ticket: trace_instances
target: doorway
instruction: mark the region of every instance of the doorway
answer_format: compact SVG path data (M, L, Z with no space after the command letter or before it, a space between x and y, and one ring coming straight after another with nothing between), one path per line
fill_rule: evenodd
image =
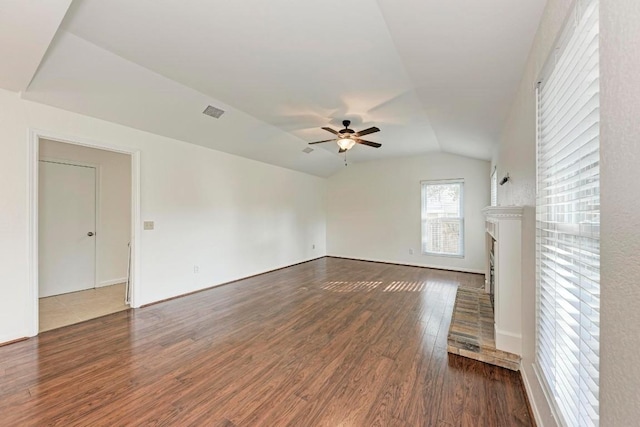
M42 298L95 288L96 282L95 266L96 248L96 210L97 196L96 167L63 161L40 160L39 164L39 297Z
M37 331L41 332L128 309L131 305L132 237L134 229L132 202L132 172L134 164L131 154L74 144L41 137L37 139L38 187L37 219L38 229L37 252Z

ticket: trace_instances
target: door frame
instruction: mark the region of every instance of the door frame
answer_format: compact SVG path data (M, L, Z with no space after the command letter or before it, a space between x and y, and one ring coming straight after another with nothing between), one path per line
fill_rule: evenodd
M100 229L101 187L101 166L97 164L59 158L47 157L38 156L38 161L61 164L71 166L93 168L95 171L95 212L94 219L95 223L94 227L95 239L94 258L93 285L94 290L98 284L98 280L97 273L99 269L98 266L99 261L97 254L98 243L102 230Z
M84 138L66 135L55 132L28 128L28 210L29 220L28 229L29 275L28 279L30 298L30 303L27 309L31 311L31 323L28 328L30 336L36 336L39 332L39 321L38 242L38 186L39 164L39 142L41 138L70 144L130 155L131 159L131 226L130 249L131 253L130 274L130 308L138 308L137 299L140 281L140 268L139 270L141 229L140 200L140 150L128 148L105 142L89 140Z

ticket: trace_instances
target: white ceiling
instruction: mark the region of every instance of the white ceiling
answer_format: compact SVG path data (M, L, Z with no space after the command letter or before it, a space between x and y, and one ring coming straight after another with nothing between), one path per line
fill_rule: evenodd
M24 97L171 137L325 177L343 167L335 143L316 145L313 154L300 153L308 142L332 137L321 126L339 127L344 118L350 119L355 130L376 125L383 130L366 138L384 144L380 150L358 145L348 153L350 162L442 151L488 160L519 83L545 0L320 0L316 1L272 0L192 0L188 2L149 0L74 0L56 37ZM219 121L200 114L208 103L228 111Z
M0 5L0 57L2 61L0 68L0 87L18 92L26 89L35 73L65 14L72 0L48 0L44 2L37 0L1 0Z

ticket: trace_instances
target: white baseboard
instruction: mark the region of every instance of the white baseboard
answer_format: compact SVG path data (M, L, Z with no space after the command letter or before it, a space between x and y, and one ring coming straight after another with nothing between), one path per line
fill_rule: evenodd
M539 371L534 363L528 362L527 366L523 360L521 372L525 389L537 426L544 427L557 427L567 424L560 421L559 415L547 388L543 383Z
M529 403L531 407L536 425L540 427L544 427L544 425L540 411L538 406L537 401L534 397L534 395L531 384L528 374L529 370L525 369L521 366L520 372L522 377L525 389ZM535 380L537 381L537 377Z
M480 274L484 275L486 271L479 269L473 269L461 267L455 267L432 265L428 264L414 263L402 261L390 260L363 258L349 256L333 255L327 255L327 257L331 257L338 258L355 260L373 262L416 267L429 268L433 269L467 273Z
M320 255L301 260L291 264L285 264L271 268L254 271L237 278L229 278L212 284L208 284L200 286L197 286L184 292L156 296L152 299L148 301L141 301L139 305L132 308L139 308L166 301L191 294L212 289L216 287L247 279L255 276L264 274L316 260L326 257L328 255Z
M96 283L96 288L101 287L111 286L112 285L124 283L127 281L127 277L123 277L125 278L110 279L112 280L103 281L97 284Z

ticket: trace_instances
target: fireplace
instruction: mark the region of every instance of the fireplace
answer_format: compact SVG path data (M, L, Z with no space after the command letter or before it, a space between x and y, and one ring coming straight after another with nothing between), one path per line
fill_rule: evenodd
M492 309L495 311L495 305L494 301L495 295L495 239L489 235L489 279L488 277L489 285L489 292Z
M521 238L522 220L524 208L515 206L491 206L483 210L486 216L485 291L489 295L493 311L496 349L515 354L521 354L521 324L522 320L521 307Z

